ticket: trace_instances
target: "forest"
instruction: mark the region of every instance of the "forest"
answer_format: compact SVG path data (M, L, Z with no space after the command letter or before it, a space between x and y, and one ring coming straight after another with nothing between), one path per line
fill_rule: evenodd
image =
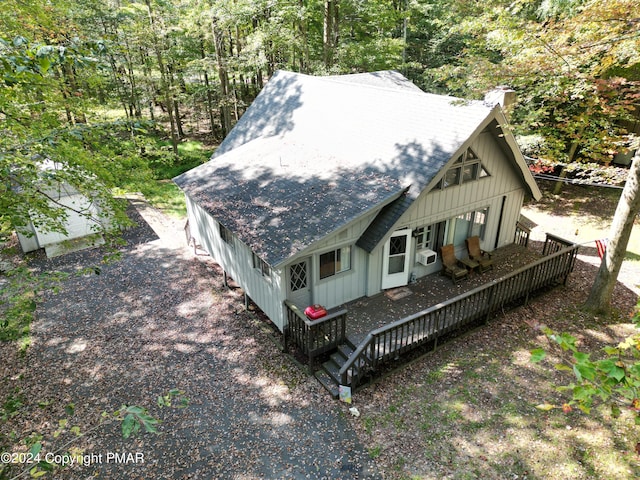
M640 6L634 0L351 0L33 0L6 0L0 20L0 173L2 180L0 203L0 233L5 235L29 217L52 230L61 229L65 212L48 202L38 168L44 158L65 166L53 174L119 211L113 194L137 190L149 195L157 193L157 180L165 180L207 159L215 145L226 135L275 70L284 69L315 75L338 74L396 69L425 91L478 100L495 85L507 85L517 91L517 103L510 109L510 121L525 153L539 160L535 168L544 171L559 165L609 165L616 156L624 156L638 128L640 65Z

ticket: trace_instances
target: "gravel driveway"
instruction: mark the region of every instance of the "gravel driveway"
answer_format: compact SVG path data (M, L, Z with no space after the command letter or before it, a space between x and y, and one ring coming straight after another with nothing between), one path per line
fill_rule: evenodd
M17 360L20 370L5 387L20 389L30 414L27 420L22 417L11 427L24 436L33 431L52 432L61 418L65 418L64 406L72 402L76 408L69 425L79 425L87 435L74 441L91 464L65 468L57 478L162 479L195 478L213 479L290 478L380 478L366 450L349 427L347 406L333 401L320 385L278 350L255 318L242 310L243 298L236 292L223 289L219 267L208 257L194 255L184 244L182 228L138 201L139 212L151 223L153 230L144 222L126 234L130 242L121 261L101 267L101 275L70 276L57 294L48 294L37 310L37 320L33 325L33 342L24 359ZM100 424L102 411L112 412L124 404L146 406L150 414L162 419L158 435L140 434L127 440L121 439L119 422ZM92 251L64 256L48 265L70 270L99 261L99 252ZM188 408L158 408L156 398L174 388L182 389L189 400ZM59 438L45 442L46 450L59 448L74 437L67 429Z

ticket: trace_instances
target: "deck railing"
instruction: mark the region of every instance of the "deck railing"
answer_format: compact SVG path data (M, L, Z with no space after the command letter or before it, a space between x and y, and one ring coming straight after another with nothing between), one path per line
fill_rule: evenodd
M341 384L355 387L360 383L363 377L372 373L382 364L393 359L398 359L401 354L431 342L435 349L439 338L450 332L480 319L488 320L493 312L506 308L528 302L530 295L544 288L560 283L566 283L569 274L573 268L579 245L572 245L498 279L432 307L374 330L360 343L340 370Z
M531 230L522 223L519 220L516 224L516 228L515 232L514 243L521 246L527 248L531 231Z
M346 340L346 332L347 310L343 309L330 313L326 316L316 320L310 320L302 313L298 307L289 301L285 300L288 324L286 332L287 342L291 341L296 345L301 348L302 352L309 358L309 364L313 370L315 358L320 355L336 348Z
M548 233L547 232L546 236L542 254L545 256L559 251L570 246L574 245L574 243L552 234Z

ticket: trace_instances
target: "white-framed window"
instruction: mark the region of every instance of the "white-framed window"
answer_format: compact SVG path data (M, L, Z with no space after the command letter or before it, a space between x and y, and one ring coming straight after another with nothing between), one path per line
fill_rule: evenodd
M351 246L348 246L340 248L319 255L319 273L320 279L324 279L330 277L339 273L347 271L351 269Z
M488 215L488 207L483 209L467 212L451 219L449 223L448 243L452 243L456 246L463 245L466 238L474 236L478 236L480 239L484 239Z
M269 278L271 274L271 269L269 265L261 258L256 254L252 252L253 268L259 271L262 276Z
M431 248L432 244L432 240L433 224L428 226L420 227L413 231L413 235L416 239L416 249L419 250L427 248Z
M219 230L220 238L226 243L232 246L233 246L233 236L232 232L219 222Z
M452 167L447 170L444 176L436 186L435 189L445 189L454 186L460 185L480 179L489 176L489 172L484 167L480 159L470 147L465 152L457 158Z

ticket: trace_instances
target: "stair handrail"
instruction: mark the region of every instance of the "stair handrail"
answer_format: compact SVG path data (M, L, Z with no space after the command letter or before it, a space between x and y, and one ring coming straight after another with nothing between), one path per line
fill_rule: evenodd
M387 331L393 329L410 322L421 316L430 314L434 311L444 308L453 303L458 302L483 290L489 288L506 281L515 276L520 274L524 271L535 268L538 265L552 260L568 253L572 253L572 260L569 264L565 276L565 284L569 273L573 270L575 258L579 245L574 243L563 249L540 259L526 266L477 287L469 291L423 310L372 330L368 334L360 343L341 368L339 374L342 385L347 385L348 371L360 357L366 348L370 345L374 338ZM489 305L490 312L494 305Z

